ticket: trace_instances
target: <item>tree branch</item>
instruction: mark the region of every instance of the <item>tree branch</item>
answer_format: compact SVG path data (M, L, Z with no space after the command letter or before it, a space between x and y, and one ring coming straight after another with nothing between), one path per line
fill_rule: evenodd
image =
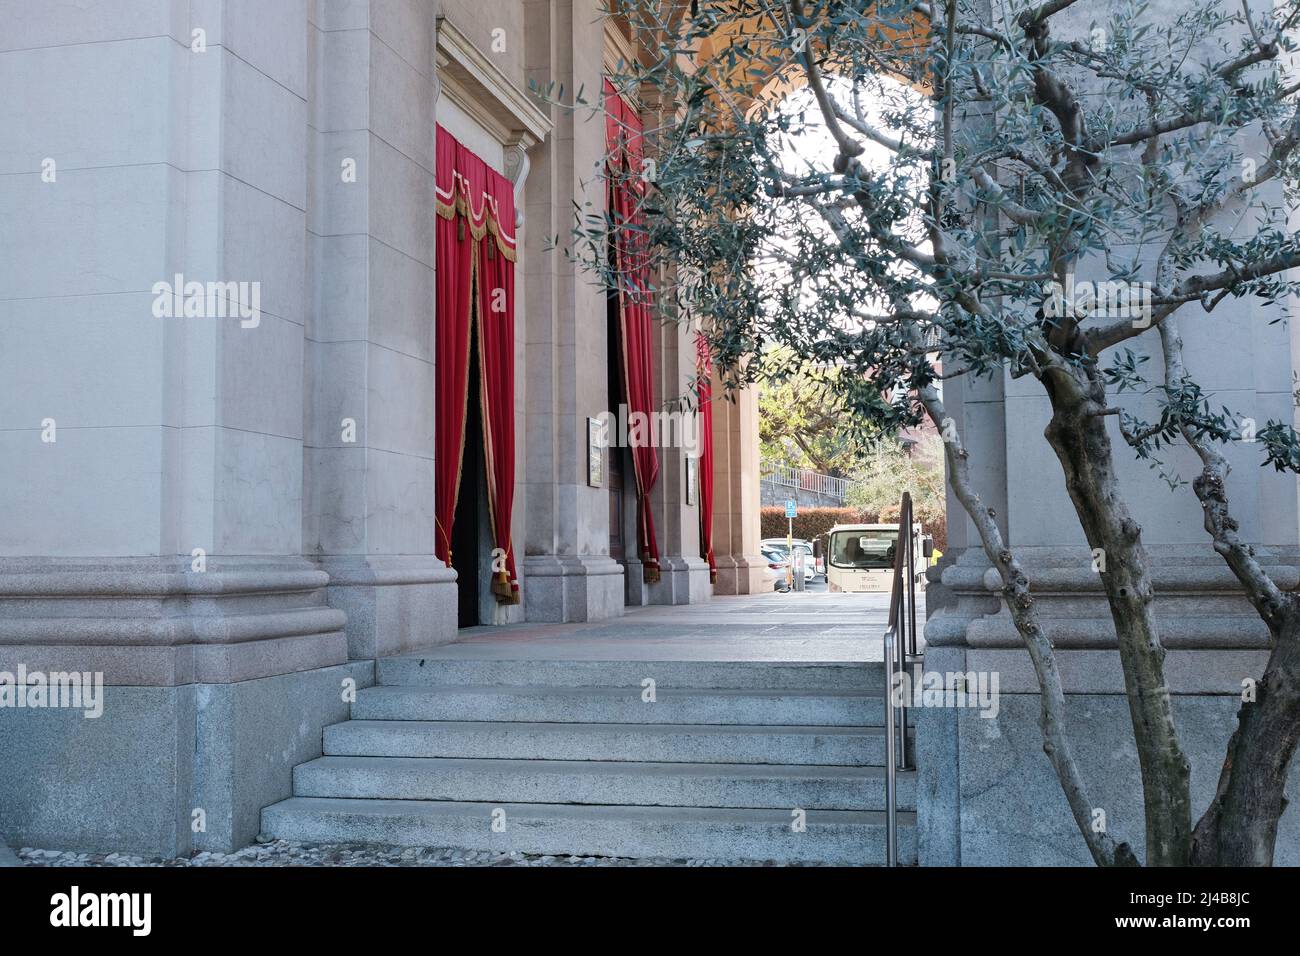
M1223 557L1276 639L1284 615L1290 608L1292 599L1283 594L1256 559L1252 548L1238 536L1239 523L1231 516L1226 488L1226 479L1230 469L1227 459L1208 441L1183 421L1179 428L1181 435L1202 461L1202 474L1193 481L1193 490L1202 506L1206 531L1212 536L1214 550ZM1166 388L1177 388L1188 379L1182 356L1183 343L1176 319L1172 317L1158 328L1164 357Z
M1095 862L1099 865L1138 865L1129 844L1116 842L1108 833L1097 833L1092 826L1095 805L1089 797L1070 745L1063 687L1052 644L1040 624L1028 577L1012 551L1006 546L991 510L984 505L970 480L968 454L957 435L946 424L948 416L936 389L926 386L918 394L929 418L942 433L954 436L944 442L949 484L979 533L984 550L1003 582L1002 596L1028 651L1040 686L1040 725L1043 736L1043 749L1056 772L1076 824Z
M858 156L864 152L864 147L845 132L840 122L826 89L819 69L813 57L812 44L809 37L799 55L803 63L809 86L812 90L827 124L827 128L838 145L841 155L846 158ZM807 32L806 19L804 14L802 0L790 0L790 22Z
M1036 211L1015 202L1006 195L1005 191L982 166L972 170L972 174L978 186L994 198L996 207L1015 223L1027 226L1034 226L1041 222L1043 216Z

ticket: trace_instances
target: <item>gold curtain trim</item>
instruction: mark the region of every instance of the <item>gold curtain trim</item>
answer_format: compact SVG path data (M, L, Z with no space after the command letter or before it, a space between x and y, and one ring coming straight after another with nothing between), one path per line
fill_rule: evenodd
M476 306L470 319L477 323L477 338L479 359L479 370L480 412L483 436L483 451L487 475L487 496L494 543L509 557L513 543L509 538L504 543L496 539L497 509L495 478L495 462L492 452L493 437L491 421L488 411L488 388L486 364L484 360L484 307L482 295L475 295ZM520 602L518 583L510 580L507 570L492 574L491 591L501 604L516 604ZM478 251L476 247L474 255L476 269ZM515 414L512 407L508 414Z
M435 206L437 215L448 220L453 220L458 213L463 217L467 224L469 233L474 240L482 240L489 232L493 235L498 250L511 262L517 262L517 251L508 244L504 238L499 224L490 211L491 207L485 203L486 207L483 224L476 226L471 215L468 199L457 189L455 204L448 204L436 199Z

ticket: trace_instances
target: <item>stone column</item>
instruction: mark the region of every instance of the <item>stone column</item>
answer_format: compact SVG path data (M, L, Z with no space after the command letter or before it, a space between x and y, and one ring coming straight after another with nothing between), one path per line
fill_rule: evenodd
M587 109L574 112L549 110L556 131L545 148L534 150L528 190L526 247L530 305L526 324L527 388L526 542L524 602L527 619L539 621L582 621L622 615L624 603L622 567L608 556L608 490L587 485L587 421L612 407L606 392L607 343L604 294L588 274L548 244L558 234L564 242L572 231L574 203L604 206L597 175L604 150L605 123ZM581 87L590 98L601 89L602 22L599 4L593 0L525 1L525 60L527 76L543 87L560 83L568 96Z
M702 451L702 416L713 413L711 409L699 409L696 391L696 323L677 316L678 321L656 321L654 346L655 406L662 415L655 437L658 441L659 477L651 502L659 536L661 579L645 588L648 604L687 604L710 600L713 591L707 562L701 555L699 459ZM677 104L663 101L662 92L647 82L641 90L643 117L647 127L647 152L653 155L657 148L657 130L672 126ZM675 279L669 269L657 282L666 289ZM693 462L696 477L688 490L688 460Z
M718 573L714 590L716 594L766 593L772 587L764 560L759 553L760 534L758 412L758 390L750 388L733 394L734 401L728 401L724 389L715 375L713 386L714 486L714 550Z
M659 449L660 474L653 498L659 539L661 574L660 581L649 586L649 602L656 604L688 604L708 600L712 595L708 564L700 555L700 513L698 478L691 493L693 504L687 504L687 458L695 459L697 469L701 436L694 392L696 351L693 326L684 322L663 322L656 326L657 407L665 414L658 435L662 443Z
M437 96L434 7L430 4L396 5L363 1L323 4L313 39L311 117L308 139L312 201L307 220L308 303L306 333L306 402L304 548L330 576L328 603L347 612L349 656L362 660L455 638L455 573L434 556L435 106Z
M0 322L5 342L0 362L0 672L81 672L104 682L101 716L85 717L81 709L0 709L0 838L14 843L173 854L243 845L255 836L260 807L288 795L290 767L319 753L321 726L344 718L343 680L366 681L366 668L348 666L343 613L326 604L327 575L302 556L305 278L308 189L309 2L251 5L214 2L136 5L69 16L60 4L35 5L7 26L0 68L10 94L0 180Z

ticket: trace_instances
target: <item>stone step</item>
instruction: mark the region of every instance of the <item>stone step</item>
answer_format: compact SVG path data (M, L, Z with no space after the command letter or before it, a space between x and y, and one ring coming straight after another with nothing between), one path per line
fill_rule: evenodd
M822 767L738 764L654 763L637 762L329 756L296 766L293 776L293 795L305 797L536 804L568 803L593 805L848 810L883 810L885 806L885 770L879 767ZM898 776L899 808L914 810L914 774L905 771Z
M779 862L818 862L842 865L882 864L885 856L885 817L881 812L807 810L805 831L792 829L793 814L787 810L470 803L458 802L369 800L293 797L264 809L261 828L267 837L306 842L363 842L405 846L447 847L556 855L772 860ZM900 861L915 863L915 813L899 813Z
M668 661L475 660L408 655L378 659L377 683L381 685L478 685L624 687L641 688L645 678L653 678L661 688L841 689L883 693L884 675L883 663L813 663Z
M856 766L884 766L885 730L871 727L757 726L741 725L495 722L480 721L352 720L325 728L324 754L339 756L458 757L468 758L578 760Z
M877 727L883 725L883 698L849 690L812 690L764 691L753 689L657 689L655 703L642 702L642 688L516 686L498 685L468 686L431 686L426 687L386 686L361 689L352 708L353 718L367 720L495 721L581 723L796 725Z

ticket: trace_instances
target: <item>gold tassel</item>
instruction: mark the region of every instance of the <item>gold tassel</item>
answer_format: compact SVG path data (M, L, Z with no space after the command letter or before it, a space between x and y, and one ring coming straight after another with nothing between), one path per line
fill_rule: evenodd
M510 605L516 605L520 603L520 597L518 589L512 585L506 571L495 572L492 579L491 590L496 597L499 603Z

